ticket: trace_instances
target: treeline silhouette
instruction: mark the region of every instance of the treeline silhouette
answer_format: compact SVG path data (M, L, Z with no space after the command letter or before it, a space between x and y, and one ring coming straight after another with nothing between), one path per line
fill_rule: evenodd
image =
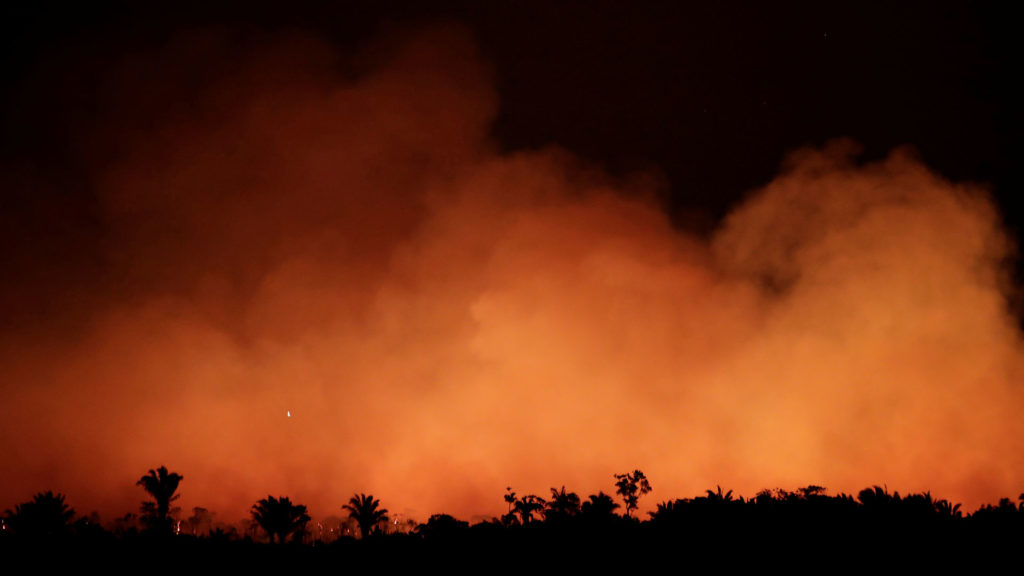
M773 564L813 567L822 562L843 561L852 565L877 561L900 562L910 567L941 567L1009 554L1016 564L1024 538L1024 494L965 513L959 504L932 497L929 492L901 495L876 485L856 494L828 494L824 487L811 485L794 490L764 490L747 499L719 486L696 497L662 501L642 519L637 513L640 498L651 492L651 484L641 470L615 475L615 497L600 491L585 498L563 486L551 489L549 498L505 489L506 514L472 524L441 512L420 523L393 517L372 494L355 494L338 511L344 514L313 523L306 507L285 497L268 496L252 505L250 520L240 526L217 523L213 513L198 506L183 520L180 509L172 507L184 476L161 467L148 472L137 481L150 498L142 503L139 515L129 514L104 527L95 515L77 516L62 494L45 491L5 512L0 525L0 549L6 554L28 554L39 564L61 557L39 554L40 549L73 549L80 558L91 558L116 572L115 558L125 562L155 554L180 567L211 562L262 569L277 562L344 562L365 567L378 566L384 557L395 566L437 564L470 569L482 562L513 561L567 568L625 566L641 562L716 562L720 568Z

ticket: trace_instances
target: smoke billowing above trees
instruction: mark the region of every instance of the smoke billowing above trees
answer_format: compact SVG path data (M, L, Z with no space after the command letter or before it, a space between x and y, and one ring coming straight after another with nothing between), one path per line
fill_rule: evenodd
M658 201L662 179L655 172L614 177L558 147L504 152L489 134L500 105L490 67L462 26L444 26L386 36L353 55L303 35L253 39L214 32L181 35L162 48L96 64L88 77L92 110L70 123L84 194L70 207L46 173L5 165L3 185L17 201L6 215L0 346L0 447L2 508L46 485L70 495L79 510L134 510L139 494L117 486L158 460L189 472L181 507L208 506L223 517L242 517L261 496L286 493L314 510L335 509L340 498L370 486L393 512L501 513L500 493L508 483L539 494L555 483L597 493L613 472L641 467L659 481L650 501L722 483L748 495L767 485L821 484L842 492L881 482L908 492L930 490L970 506L1018 492L1024 472L1021 336L1008 309L1009 283L1004 267L1016 251L984 189L945 180L903 149L879 161L859 162L856 145L846 141L794 152L771 183L750 193L709 236L674 226Z

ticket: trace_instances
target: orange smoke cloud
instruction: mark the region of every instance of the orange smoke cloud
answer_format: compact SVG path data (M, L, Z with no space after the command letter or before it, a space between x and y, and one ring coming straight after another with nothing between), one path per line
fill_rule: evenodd
M749 496L760 489L818 484L848 492L884 481L891 489L931 492L973 506L1019 492L1024 475L1021 336L1007 307L1003 264L1014 251L983 191L945 181L905 152L862 166L849 142L793 154L777 179L745 199L709 240L674 228L654 201L649 179L615 180L556 149L501 154L487 136L498 103L485 65L463 29L444 27L400 41L386 40L348 61L308 38L278 40L241 51L205 35L117 67L115 93L179 95L165 121L143 133L113 129L103 137L120 143L123 154L93 171L104 228L102 289L81 299L91 305L86 327L56 337L52 331L0 339L2 503L6 508L42 489L62 490L80 513L99 508L107 518L135 510L145 494L133 484L148 469L162 464L183 475L181 505L214 508L224 518L239 517L266 494L286 494L318 515L333 514L355 491L372 492L394 513L498 514L505 485L540 494L563 484L584 494L613 488L612 473L642 468L655 486L651 501L688 496L718 484ZM199 74L199 86L178 87L179 75L208 70L229 56L232 65Z

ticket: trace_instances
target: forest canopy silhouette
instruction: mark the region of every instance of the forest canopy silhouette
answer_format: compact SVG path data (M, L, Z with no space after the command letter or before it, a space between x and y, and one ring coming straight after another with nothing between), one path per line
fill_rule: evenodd
M178 506L210 508L225 518L242 518L267 494L284 494L314 511L339 511L344 497L371 487L393 516L504 514L501 491L511 484L523 494L545 494L554 484L597 495L615 473L642 464L656 485L634 514L642 518L662 499L719 485L750 495L768 486L819 484L847 494L878 482L905 493L930 491L971 508L1020 491L1024 470L1024 396L1020 331L1009 311L1006 266L1017 253L983 187L943 179L904 148L865 162L851 140L793 151L774 180L748 194L709 235L673 225L659 201L662 181L654 170L615 177L557 147L504 151L489 133L500 107L490 68L466 28L444 25L422 30L393 32L354 52L343 52L311 36L192 32L153 50L125 55L90 72L97 114L74 128L88 184L87 224L66 215L69 231L52 233L57 253L72 244L85 255L44 275L12 273L2 289L10 323L0 338L0 445L2 509L47 486L110 518L138 508L138 495L125 487L154 461L172 462L189 477ZM20 191L41 183L31 176L5 169L3 186Z
M118 571L133 566L124 559L161 556L161 567L209 566L220 561L247 568L336 566L342 563L349 568L387 564L390 568L434 565L478 567L506 556L509 550L529 550L529 560L543 566L599 567L627 560L633 566L697 563L729 557L730 566L813 565L818 568L841 560L881 566L909 562L918 568L985 563L987 551L1011 549L1024 533L1024 493L1017 503L1007 497L965 515L960 506L925 492L902 495L877 485L852 494L830 494L824 486L810 485L794 490L762 490L749 499L719 486L698 496L665 500L643 518L633 515L639 498L652 490L646 474L639 470L615 475L615 498L601 491L584 499L573 490L550 488L550 500L533 494L521 495L506 486L507 514L471 523L444 513L434 513L425 522L392 520L373 494L355 493L342 508L348 512L347 522L334 516L313 520L306 507L285 496L261 498L251 509L251 520L233 525L198 519L206 511L197 507L186 528L176 509L169 512L170 524L145 516L133 525L130 514L105 528L92 516L78 518L62 494L42 493L6 512L0 522L0 550L25 566L55 565L38 553L62 551L78 566L107 565ZM165 502L183 477L162 467L151 471L138 483L150 495Z

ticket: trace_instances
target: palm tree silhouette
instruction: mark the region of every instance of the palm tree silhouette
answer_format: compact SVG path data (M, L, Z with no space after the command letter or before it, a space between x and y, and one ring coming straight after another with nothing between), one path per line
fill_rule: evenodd
M935 510L941 518L962 518L963 515L960 509L962 505L959 503L953 504L944 498L934 502Z
M546 505L545 516L546 520L553 521L559 521L576 516L580 513L581 505L581 501L578 495L574 492L566 492L564 484L560 491L552 487L551 490L551 498Z
M678 516L682 513L685 502L679 499L672 501L664 501L656 505L656 510L648 513L652 521L659 522L667 522Z
M155 502L144 502L142 506L143 520L155 533L170 534L173 530L171 515L170 503L179 498L181 494L175 494L179 484L183 478L180 474L168 472L166 467L162 466L156 470L150 469L147 475L142 476L136 484L143 487L147 493L151 495Z
M901 500L899 493L889 494L886 488L875 485L871 488L865 488L858 493L858 499L864 509L876 513L890 513Z
M259 500L252 508L251 513L256 523L266 532L272 544L276 535L279 543L283 543L289 535L302 532L310 519L305 506L291 503L289 497L282 497L278 499L268 495L266 499Z
M583 503L581 507L581 512L582 516L590 520L602 520L615 517L615 511L619 506L610 495L600 492L596 494L589 495L589 500Z
M533 521L533 514L542 511L546 503L544 499L532 494L519 498L513 507L513 511L519 515L521 523L525 525Z
M707 500L711 502L724 503L733 502L733 491L729 490L723 494L722 489L720 485L716 485L717 491L713 491L709 489L706 490Z
M65 503L65 496L59 493L55 495L51 490L44 493L39 493L34 496L32 501L16 505L14 511L6 510L6 520L14 534L31 538L55 538L67 536L70 532L71 520L76 512Z
M388 521L387 509L379 508L380 502L379 500L370 495L360 493L351 497L348 503L341 508L349 511L349 518L353 519L359 526L361 538L365 538L372 534L377 532L377 527L379 523Z

